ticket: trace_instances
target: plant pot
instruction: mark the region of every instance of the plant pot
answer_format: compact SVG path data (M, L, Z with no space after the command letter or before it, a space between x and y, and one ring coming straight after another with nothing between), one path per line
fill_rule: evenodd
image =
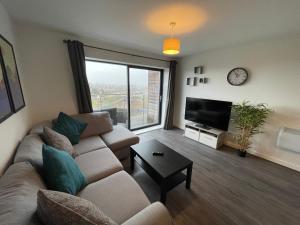
M243 151L239 150L238 153L239 156L242 157L246 157L247 151Z

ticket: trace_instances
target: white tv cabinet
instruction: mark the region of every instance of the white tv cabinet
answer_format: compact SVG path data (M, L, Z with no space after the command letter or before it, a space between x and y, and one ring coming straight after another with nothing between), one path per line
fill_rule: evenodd
M223 145L224 137L225 133L224 131L213 128L202 128L199 124L193 123L189 123L185 125L185 131L184 136L199 142L215 149L217 149Z

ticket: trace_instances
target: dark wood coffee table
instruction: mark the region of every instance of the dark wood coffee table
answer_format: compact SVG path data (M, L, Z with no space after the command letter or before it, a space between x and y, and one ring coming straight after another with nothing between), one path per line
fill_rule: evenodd
M160 186L161 192L160 201L164 204L166 200L166 196L167 192L182 182L186 181L186 188L190 189L191 184L192 168L193 162L170 148L164 145L156 140L149 141L138 144L131 146L131 169L134 170L134 164L135 160L153 180ZM152 152L161 152L165 154L162 156L154 156ZM186 176L182 171L187 169Z

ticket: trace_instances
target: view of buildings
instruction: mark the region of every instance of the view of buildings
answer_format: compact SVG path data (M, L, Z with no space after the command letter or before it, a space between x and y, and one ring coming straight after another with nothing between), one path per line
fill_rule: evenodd
M96 111L99 110L108 110L115 124L122 124L126 127L128 124L128 97L127 74L127 67L123 65L110 64L97 62L91 62L87 61L87 72L91 93L93 109ZM160 95L160 73L161 72L135 68L130 68L130 113L130 128L133 129L159 123Z

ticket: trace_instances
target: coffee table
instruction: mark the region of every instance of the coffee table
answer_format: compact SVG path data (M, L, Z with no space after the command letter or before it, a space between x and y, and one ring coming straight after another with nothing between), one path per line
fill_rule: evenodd
M131 169L134 170L134 164L135 160L144 170L160 187L161 192L160 195L160 200L162 203L166 203L166 198L167 192L174 188L176 186L185 181L186 181L186 188L190 190L191 182L192 170L193 162L175 151L156 140L152 140L145 142L141 143L131 146L131 152L130 156L131 160ZM154 156L152 152L161 152L165 154L162 156ZM186 175L182 172L186 169L187 170Z

